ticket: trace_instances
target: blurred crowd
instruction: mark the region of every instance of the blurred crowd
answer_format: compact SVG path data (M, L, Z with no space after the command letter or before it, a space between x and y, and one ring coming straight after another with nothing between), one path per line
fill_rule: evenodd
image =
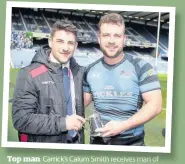
M17 49L28 48L32 48L33 46L33 39L32 37L27 35L26 32L20 31L13 31L11 35L11 49Z

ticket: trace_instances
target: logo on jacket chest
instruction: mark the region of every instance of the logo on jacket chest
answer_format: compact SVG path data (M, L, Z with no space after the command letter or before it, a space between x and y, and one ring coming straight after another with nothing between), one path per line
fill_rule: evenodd
M54 82L52 81L42 81L41 83L45 85L50 84L54 84Z

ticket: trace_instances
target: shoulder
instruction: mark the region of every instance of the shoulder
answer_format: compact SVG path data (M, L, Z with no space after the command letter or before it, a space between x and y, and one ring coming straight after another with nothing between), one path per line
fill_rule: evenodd
M132 64L135 69L137 73L138 74L142 73L144 70L148 70L153 68L152 64L148 61L144 59L140 58L136 56L133 56L129 54L127 54L126 57L127 60Z
M84 71L84 80L86 81L87 80L87 76L89 72L92 68L96 68L97 65L101 62L102 58L99 59L86 67Z
M79 72L84 73L85 71L85 67L83 66L78 65L79 69Z
M44 64L34 63L32 64L31 64L25 67L20 69L19 76L19 77L22 76L32 78L36 78L36 77L41 75L49 71L48 70L48 69Z
M96 68L101 62L103 58L101 58L96 61L92 63L85 68L85 73L87 74L92 68Z
M135 67L139 66L139 63L142 63L144 60L136 56L128 54L125 54L125 59L129 62Z
M70 60L70 67L72 70L72 72L76 72L81 73L83 74L85 70L85 67L78 64L73 56Z

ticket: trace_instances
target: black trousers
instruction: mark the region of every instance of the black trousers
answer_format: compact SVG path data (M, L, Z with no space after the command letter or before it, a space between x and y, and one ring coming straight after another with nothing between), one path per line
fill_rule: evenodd
M107 138L97 137L91 137L90 140L90 144L106 145L121 145L136 146L145 146L144 139L144 131L142 134L135 136L122 136L120 135L112 137Z
M75 144L79 143L79 136L77 134L75 137L70 140L67 140L67 143L71 144Z

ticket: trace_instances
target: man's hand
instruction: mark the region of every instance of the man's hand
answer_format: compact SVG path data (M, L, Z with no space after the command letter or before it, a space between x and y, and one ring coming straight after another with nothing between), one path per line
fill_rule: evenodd
M102 133L101 136L104 137L114 136L120 134L123 130L122 131L123 127L123 121L111 121L109 122L102 128L97 129L96 132L98 132Z
M78 115L70 115L72 116L67 116L66 119L66 129L69 130L76 130L76 131L80 130L85 122L85 119L82 117Z

